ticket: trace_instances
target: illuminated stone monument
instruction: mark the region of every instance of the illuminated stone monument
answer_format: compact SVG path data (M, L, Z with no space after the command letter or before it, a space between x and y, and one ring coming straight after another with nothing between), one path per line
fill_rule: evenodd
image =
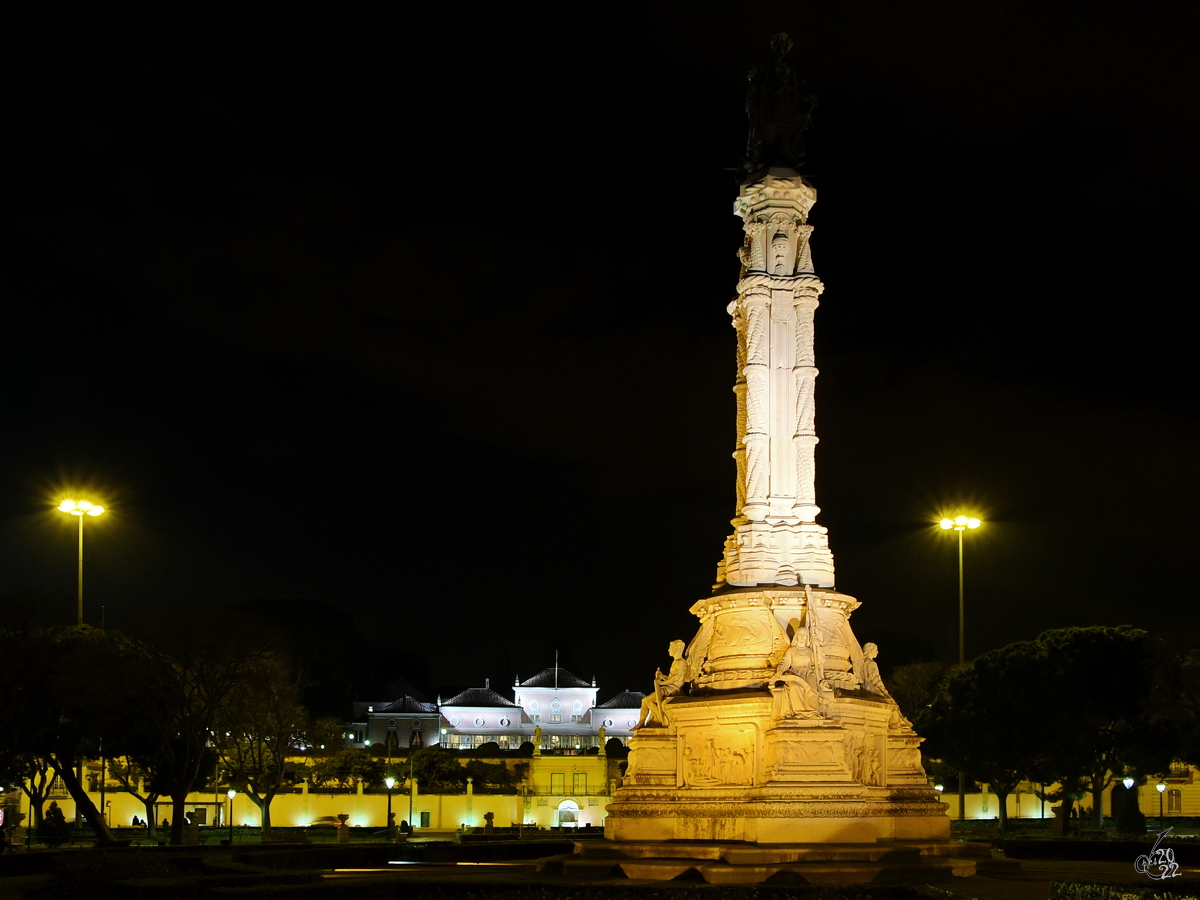
M779 35L773 59L751 72L749 172L733 208L746 229L736 298L728 307L737 336L737 511L712 593L692 606L700 627L689 644L673 643L671 671L657 674L634 735L625 779L608 810L605 837L614 842L718 841L769 844L946 840L950 834L946 807L926 781L917 736L881 682L872 645L861 646L848 621L860 602L834 589L834 564L815 498L815 394L814 315L823 286L814 271L808 217L818 195L797 171L811 102L785 58L791 42Z

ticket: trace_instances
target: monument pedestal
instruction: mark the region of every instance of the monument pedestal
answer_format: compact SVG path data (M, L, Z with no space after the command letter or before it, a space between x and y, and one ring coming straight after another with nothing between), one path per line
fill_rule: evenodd
M624 783L607 810L606 837L614 841L734 841L756 843L870 842L949 839L949 820L938 794L928 786L920 765L919 738L897 720L890 700L861 692L839 691L827 700L827 715L778 719L779 699L766 687L667 699L664 704L669 726L641 727L630 741L631 755Z

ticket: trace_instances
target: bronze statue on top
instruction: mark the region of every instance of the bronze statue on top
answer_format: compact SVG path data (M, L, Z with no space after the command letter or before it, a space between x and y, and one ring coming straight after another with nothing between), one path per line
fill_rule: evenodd
M772 38L770 58L750 70L746 106L750 127L744 168L751 173L766 167L775 166L799 169L805 155L804 133L810 124L812 112L816 105L816 99L807 92L804 80L786 58L794 45L787 34L781 33Z

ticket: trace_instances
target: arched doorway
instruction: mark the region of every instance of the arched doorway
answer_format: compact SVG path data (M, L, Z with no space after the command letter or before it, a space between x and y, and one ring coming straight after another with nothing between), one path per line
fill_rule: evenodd
M578 827L579 817L579 806L575 801L568 799L564 799L559 805L557 812L557 824L561 827Z

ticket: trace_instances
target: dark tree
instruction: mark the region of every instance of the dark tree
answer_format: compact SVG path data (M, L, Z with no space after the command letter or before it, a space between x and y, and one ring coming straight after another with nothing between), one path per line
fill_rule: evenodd
M1125 774L1165 772L1178 751L1178 731L1168 722L1173 698L1164 697L1163 687L1176 681L1177 659L1145 632L1128 626L1094 627L1049 630L1036 639L1044 654L1046 703L1039 705L1044 734L1037 774L1044 781L1082 778L1091 794L1095 829L1103 827L1102 791Z
M503 763L493 763L480 759L471 759L464 767L465 775L473 779L473 789L477 792L486 792L509 793L515 791L518 780L512 771Z
M958 667L939 661L921 661L898 666L887 680L887 688L906 717L915 722L920 712L931 705L949 676Z
M186 798L201 779L202 772L207 770L207 751L216 717L232 692L253 676L254 667L262 655L254 635L235 625L216 620L209 614L183 613L141 623L141 633L169 655L162 668L159 685L153 693L148 733L131 757L138 766L149 773L156 790L172 799L171 844L183 844Z
M1178 759L1191 765L1200 767L1200 650L1191 650L1182 657L1178 671L1178 684L1164 691L1165 695L1175 699L1174 708L1170 716L1178 732Z
M929 706L919 707L914 722L919 732L926 736L932 753L973 779L989 783L997 796L1001 830L1007 828L1007 797L1024 777L1034 770L1040 740L1035 718L1029 715L1030 705L1040 703L1042 668L1038 660L1039 649L1031 642L1023 642L986 654L951 675Z
M45 709L35 717L30 748L51 765L102 844L112 842L112 834L81 780L77 768L84 758L98 758L102 742L107 754L121 754L143 745L153 720L153 702L160 690L160 680L166 668L160 655L117 631L100 631L83 626L48 630L33 637L43 651L38 687ZM54 722L46 723L46 712L52 715Z
M247 677L228 691L215 719L213 740L231 783L243 792L261 811L263 828L271 827L271 803L280 790L305 779L308 769L292 758L307 754L310 722L307 710L300 701L302 680L289 661L270 653L254 660Z
M1174 706L1163 687L1178 682L1176 660L1156 641L1135 628L1095 627L1050 630L1033 641L1017 642L984 655L950 679L927 712L914 720L920 732L927 736L932 753L965 770L971 777L992 783L998 795L1011 790L1022 777L1067 786L1063 798L1067 805L1082 784L1093 796L1094 827L1102 828L1102 791L1126 773L1143 774L1165 771L1179 745L1178 728L1171 723Z
M410 759L412 776L417 780L420 790L428 792L453 792L461 789L467 776L467 771L459 762L457 757L448 750L436 746L412 751Z

